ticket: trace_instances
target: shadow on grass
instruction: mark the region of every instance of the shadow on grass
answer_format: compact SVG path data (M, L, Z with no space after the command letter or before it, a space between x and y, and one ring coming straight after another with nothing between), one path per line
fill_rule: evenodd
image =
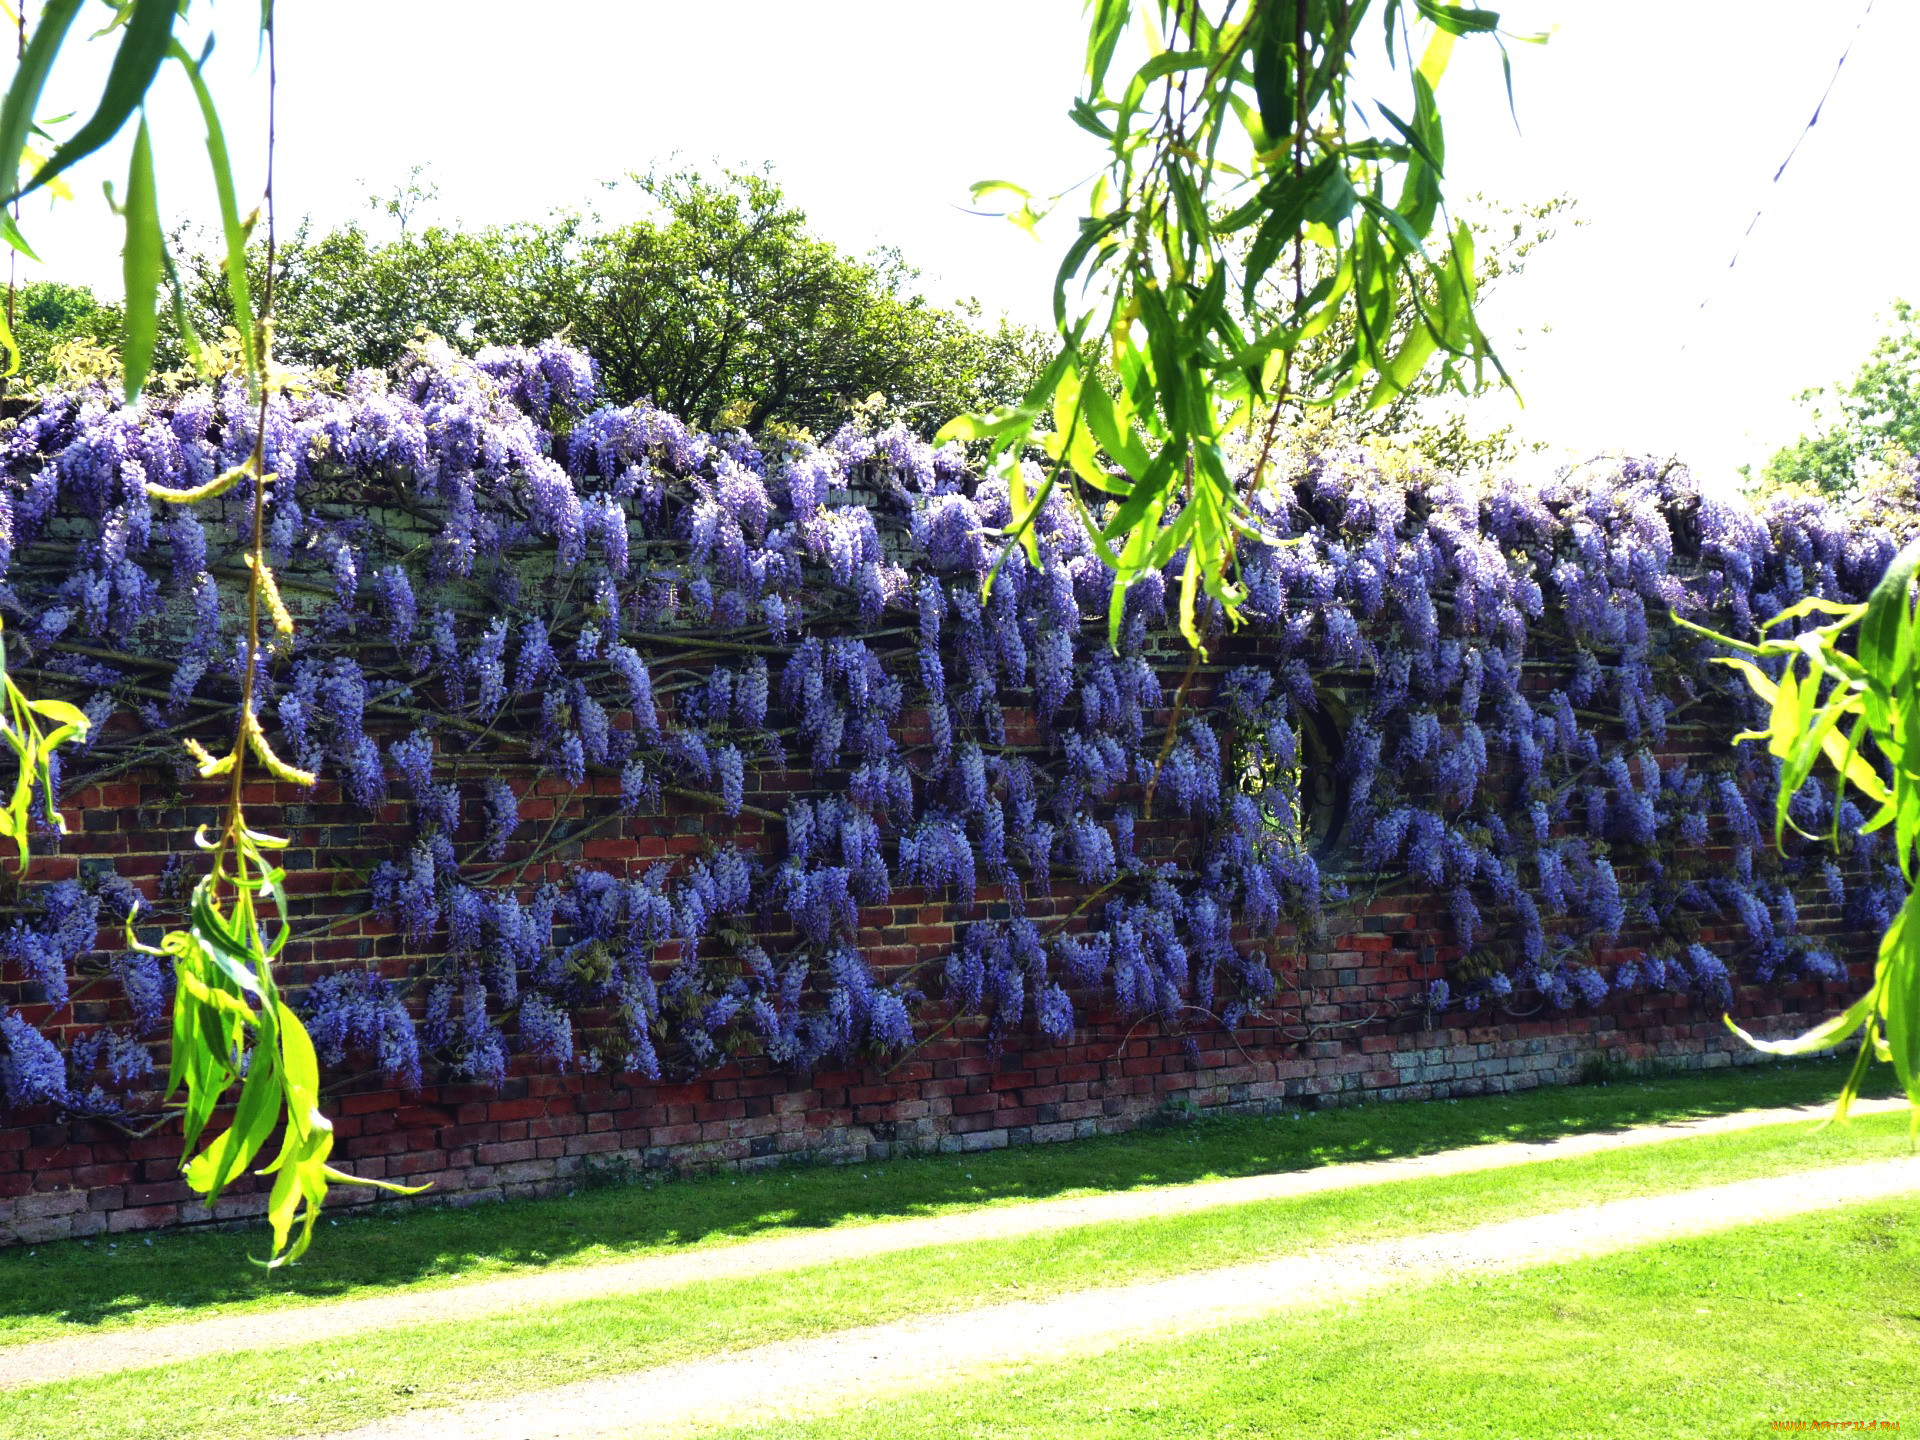
M457 1207L370 1207L328 1218L306 1260L288 1270L265 1273L246 1259L264 1249L262 1228L106 1237L0 1251L0 1341L43 1337L51 1326L175 1319L208 1306L270 1306L275 1299L336 1298L378 1289L560 1264L584 1263L694 1244L1087 1191L1112 1191L1420 1154L1492 1141L1532 1141L1759 1107L1831 1100L1842 1080L1842 1064L1824 1060L1536 1089L1521 1094L1162 1123L1117 1136L974 1154L915 1157L856 1165L799 1165L747 1174L717 1173L690 1179L586 1183L567 1196Z

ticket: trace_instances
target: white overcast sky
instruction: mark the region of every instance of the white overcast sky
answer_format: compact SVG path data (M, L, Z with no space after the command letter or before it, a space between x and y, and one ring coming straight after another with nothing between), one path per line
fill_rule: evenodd
M1561 235L1487 311L1487 326L1519 379L1526 409L1504 397L1481 408L1564 454L1612 448L1680 455L1711 483L1799 432L1795 392L1851 373L1895 296L1920 297L1920 191L1902 159L1920 50L1920 0L1877 0L1823 115L1779 185L1768 182L1810 115L1865 7L1854 0L1522 0L1500 8L1516 32L1554 31L1547 46L1513 46L1516 134L1490 45L1462 42L1440 96L1449 131L1449 192L1521 204L1569 192L1587 225ZM280 0L280 221L365 218L368 192L392 190L419 163L440 191L427 219L479 223L538 217L555 207L592 203L619 219L623 200L600 183L660 163L771 165L820 231L849 248L894 244L922 269L935 299L975 295L989 308L1043 323L1064 227L1038 246L1003 222L965 215L970 181L1003 176L1044 191L1078 181L1098 164L1097 148L1063 114L1078 81L1084 24L1076 0L705 0L551 0L536 6L479 0ZM24 218L52 274L118 292L118 244L97 185L124 165L125 146L75 176L78 202ZM232 37L212 62L243 175L260 174L260 82L240 5L221 6ZM197 119L179 93L154 104L163 210L210 215ZM1730 273L1726 263L1759 208L1766 211Z

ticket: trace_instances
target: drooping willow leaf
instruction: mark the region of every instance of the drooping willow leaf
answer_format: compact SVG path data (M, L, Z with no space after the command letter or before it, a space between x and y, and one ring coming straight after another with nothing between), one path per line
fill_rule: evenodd
M253 709L252 687L264 649L258 620L264 611L282 636L293 631L256 527L247 555L250 630L232 747L218 757L190 739L187 744L203 778L227 780L231 787L224 827L210 843L211 871L195 888L189 923L150 948L139 941L128 916L129 944L173 958L176 978L168 1096L184 1092L185 1176L210 1203L255 1161L277 1130L281 1148L260 1173L275 1176L267 1210L274 1237L268 1265L285 1264L305 1252L330 1181L370 1184L401 1194L409 1188L352 1177L329 1166L333 1130L319 1107L319 1070L311 1038L274 983L272 963L288 934L283 872L264 853L285 843L248 828L242 806L244 770L250 755L277 781L310 786L315 777L278 757ZM185 505L216 496L245 479L253 486L256 518L270 480L264 466L271 284L256 312L245 256L253 219L242 217L224 127L203 70L213 41L195 59L173 34L188 0L119 0L115 20L94 39L118 33L116 53L94 112L42 165L14 166L0 198L0 240L30 254L4 203L56 179L63 170L108 142L140 111L123 204L126 302L122 348L126 398L137 398L151 367L157 337L159 289L168 283L188 356L200 367L203 351L185 315L179 277L160 226L146 97L163 62L172 58L187 76L200 110L227 252L227 282L251 397L262 409L251 457L195 489L148 486L152 499ZM48 823L60 830L50 763L57 746L88 731L87 716L60 701L29 701L6 676L0 651L6 705L0 733L18 757L18 777L0 832L15 841L25 868L35 792L45 795ZM81 7L80 0L47 0L0 106L0 156L23 157L37 108ZM220 1103L238 1085L232 1123L204 1145L200 1143ZM261 38L271 48L274 7L262 0L259 15ZM0 327L12 374L19 358L11 334ZM277 921L270 941L260 921L266 905Z
M244 831L207 844L215 853L214 868L193 891L188 926L165 935L158 947L142 945L128 920L129 945L173 960L176 981L168 1096L184 1091L185 1180L210 1203L256 1161L277 1130L282 1137L277 1155L258 1172L275 1176L267 1209L273 1237L269 1268L297 1260L306 1250L331 1181L369 1185L401 1195L423 1189L349 1175L329 1166L333 1129L320 1107L318 1061L305 1025L280 996L271 967L287 936L285 873L263 855L263 836ZM229 1126L199 1146L217 1105L237 1083L240 1091ZM261 904L270 905L274 922L271 940L262 921Z
M169 52L189 77L207 130L205 144L215 184L227 254L224 268L234 316L238 319L255 315L245 254L250 227L241 217L224 128L201 65L175 40ZM263 362L257 335L245 335L243 339L243 359L250 386L259 384Z
M984 440L1011 498L1006 534L1028 546L1037 515L1063 488L1117 579L1110 631L1117 638L1130 583L1185 550L1178 619L1189 644L1203 644L1195 609L1204 593L1236 620L1241 599L1236 540L1258 532L1246 499L1262 477L1237 474L1227 447L1285 402L1325 404L1362 392L1375 407L1405 396L1434 364L1461 390L1502 369L1475 316L1471 235L1466 226L1443 222L1445 143L1436 94L1456 37L1498 33L1496 13L1437 0L1383 0L1378 7L1388 60L1405 59L1412 100L1367 106L1352 92L1360 28L1370 3L1101 0L1091 3L1084 90L1071 110L1076 123L1108 144L1109 159L1054 281L1058 356L1017 408L954 420L942 438ZM1007 217L1031 232L1052 204L1003 179L974 186L975 197L1013 196ZM1136 28L1148 55L1129 76L1110 79L1123 37ZM1338 323L1352 339L1309 367L1295 358ZM1053 463L1037 487L1020 473L1028 450L1042 449ZM1416 53L1414 21L1431 31ZM1125 407L1125 427L1106 412Z
M140 111L164 62L174 59L188 76L206 127L205 147L213 172L228 255L228 289L236 317L241 317L243 358L250 386L261 378L262 351L258 329L243 322L254 314L244 253L250 225L241 215L223 125L202 71L212 44L195 60L177 40L174 29L189 7L181 0L123 0L116 20L92 39L118 35L117 47L98 100L87 120L43 161L26 143L36 127L35 113L59 60L76 48L68 44L80 0L50 0L40 8L37 22L0 106L0 154L24 157L0 187L0 240L30 258L37 258L4 205L43 186L65 192L59 175L109 142ZM154 160L146 116L142 114L124 202L115 206L123 219L126 295L121 348L128 396L137 395L146 377L157 335L157 292L163 282L170 288L175 321L190 362L204 370L207 357L187 313L178 270L163 240L154 192ZM0 323L0 349L7 350L8 376L18 369L18 351L9 328ZM271 4L262 4L262 34L271 22Z
M0 717L0 737L13 752L17 766L15 783L4 810L0 810L0 836L13 841L17 851L16 872L24 874L30 860L30 839L36 795L41 800L44 822L57 833L66 833L65 822L58 809L51 763L59 745L86 738L92 723L80 709L64 701L28 698L6 671L4 639L0 636L0 689L4 689L4 717Z
M308 1249L321 1204L333 1182L369 1185L401 1195L425 1189L353 1176L328 1165L334 1132L319 1103L319 1069L311 1039L299 1017L280 997L272 967L289 934L284 871L266 857L286 841L248 828L240 798L243 766L250 755L277 781L310 786L317 777L286 762L275 752L249 699L242 695L231 749L217 756L190 738L185 743L203 779L232 778L226 826L218 838L196 837L211 854L210 872L194 889L187 926L164 935L157 948L140 943L128 919L128 940L134 948L173 958L176 979L168 1096L183 1092L183 1172L190 1186L210 1204L257 1159L277 1129L282 1136L279 1152L257 1173L274 1176L267 1209L274 1242L267 1266L291 1263ZM250 583L247 675L262 647L258 620L264 611L283 635L294 625L257 538L245 557ZM258 438L249 459L199 488L184 490L148 485L148 494L166 503L191 504L247 481L258 491L269 483ZM239 1093L230 1125L196 1151L216 1108L237 1084ZM271 909L271 939L261 917L263 905Z
M126 238L122 253L125 291L123 365L125 395L130 402L139 396L150 368L158 334L157 294L165 274L164 241L160 224L149 127L143 118L137 132L131 159L125 205Z
M1762 1042L1727 1019L1728 1026L1748 1044L1771 1054L1792 1055L1827 1049L1858 1033L1861 1047L1835 1112L1843 1119L1874 1057L1891 1063L1913 1107L1914 1132L1920 1135L1920 901L1913 890L1914 850L1920 835L1920 615L1913 590L1920 567L1920 541L1898 554L1864 605L1844 605L1809 597L1765 622L1762 642L1751 645L1680 620L1685 627L1757 659L1782 662L1777 680L1750 660L1724 656L1721 662L1738 669L1769 709L1767 726L1736 738L1763 741L1782 767L1776 798L1776 844L1793 823L1788 808L1824 761L1835 777L1835 826L1847 790L1856 791L1874 807L1863 829L1895 826L1896 854L1910 893L1878 946L1872 988L1842 1014L1790 1039ZM1834 618L1788 638L1774 638L1772 632L1815 613ZM1841 648L1849 634L1855 641L1854 655Z
M32 34L17 67L4 99L0 99L0 156L9 157L9 163L24 153L42 94L73 23L81 8L81 0L45 0ZM22 188L17 172L4 178L5 194L0 204L10 203Z
M14 182L6 201L32 192L111 140L141 106L167 52L180 6L178 0L132 0L122 36L95 111L71 137L57 147L49 161L24 184Z

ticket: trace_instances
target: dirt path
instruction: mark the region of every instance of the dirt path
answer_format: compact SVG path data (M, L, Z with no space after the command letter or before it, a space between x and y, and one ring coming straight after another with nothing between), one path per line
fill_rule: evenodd
M1151 1218L1420 1177L1453 1175L1592 1154L1753 1127L1817 1119L1827 1112L1823 1106L1744 1111L1695 1120L1524 1143L1499 1143L1394 1159L1333 1164L1309 1170L1022 1203L716 1245L596 1265L571 1267L339 1301L293 1302L272 1311L271 1341L264 1337L258 1310L165 1325L124 1327L0 1348L0 1389L173 1363L217 1353L304 1344L373 1330L478 1317L709 1280L757 1275L923 1247L1014 1237L1096 1223ZM1904 1099L1856 1104L1856 1114L1903 1108Z
M1093 1353L1133 1339L1166 1337L1306 1305L1472 1271L1504 1271L1579 1258L1920 1190L1920 1158L1909 1157L1613 1202L1451 1233L1345 1247L1146 1283L851 1330L486 1402L395 1416L328 1440L629 1440L823 1410L1007 1367Z

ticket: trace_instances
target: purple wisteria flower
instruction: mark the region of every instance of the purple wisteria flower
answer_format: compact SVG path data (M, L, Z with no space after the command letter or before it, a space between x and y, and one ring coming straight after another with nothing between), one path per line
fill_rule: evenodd
M1887 844L1844 802L1845 855L1770 837L1777 764L1752 744L1680 766L1661 742L1682 712L1741 723L1745 697L1668 609L1738 632L1799 598L1862 596L1915 523L1795 498L1759 506L1696 492L1682 470L1627 459L1574 467L1546 483L1465 479L1344 445L1281 440L1239 546L1240 625L1199 597L1210 658L1187 682L1175 626L1187 555L1117 586L1082 515L1056 486L1016 544L1008 477L970 475L962 448L935 449L907 423L851 421L826 441L704 433L648 403L607 403L589 356L552 340L465 356L425 341L390 369L276 394L267 407L269 545L300 625L255 674L261 713L283 754L321 773L362 817L375 908L393 917L413 970L297 976L328 1063L364 1048L404 1077L400 995L420 991L426 1048L458 1075L497 1083L513 1048L554 1063L677 1075L748 1056L795 1067L905 1049L926 998L855 948L900 883L929 890L967 937L928 985L1005 1045L1019 1028L1058 1041L1107 1006L1179 1032L1264 1011L1278 985L1267 954L1318 934L1349 872L1423 892L1446 970L1427 1005L1502 1006L1518 986L1560 1009L1654 988L1717 1004L1733 980L1843 979L1832 928L1883 929L1903 897ZM146 484L199 485L247 454L259 416L225 381L124 406L101 388L49 394L0 438L0 557L16 659L99 721L90 752L63 756L73 777L233 701L244 663L229 568L238 511L227 501L154 508ZM0 938L23 1015L66 1004L105 972L109 1023L80 1019L70 1079L27 1041L4 1049L8 1094L82 1107L93 1075L130 1074L165 1015L172 978L151 956L97 954L104 883L31 885ZM702 807L756 836L748 772L786 818L756 862L718 847L634 879L614 851ZM1836 820L1831 794L1809 786L1788 808L1797 829L1819 836ZM1051 884L1070 935L1034 927ZM1623 937L1651 953L1596 973ZM391 497L398 525L367 519L366 496ZM1689 948L1732 925L1738 951ZM496 869L520 839L526 872Z

